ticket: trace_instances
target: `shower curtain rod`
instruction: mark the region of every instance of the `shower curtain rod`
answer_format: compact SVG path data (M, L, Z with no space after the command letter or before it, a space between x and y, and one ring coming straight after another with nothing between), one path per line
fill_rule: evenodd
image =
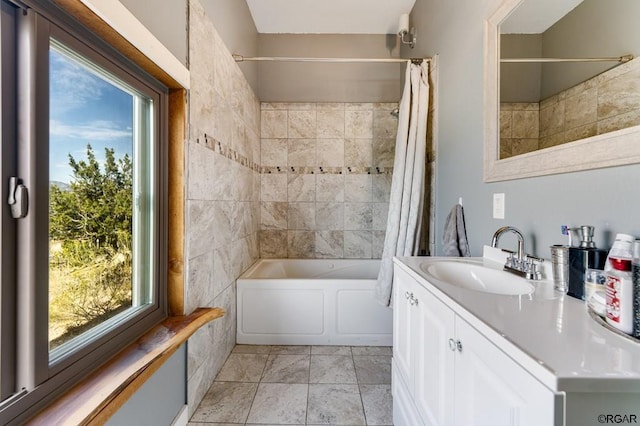
M233 57L236 62L254 61L277 62L320 62L343 63L404 63L409 62L420 63L424 61L430 62L431 58L411 58L407 59L395 58L323 58L301 57L245 57L241 55L234 54Z
M541 63L564 62L616 62L625 63L630 61L633 59L633 55L626 55L618 57L587 58L501 58L500 61L504 63Z

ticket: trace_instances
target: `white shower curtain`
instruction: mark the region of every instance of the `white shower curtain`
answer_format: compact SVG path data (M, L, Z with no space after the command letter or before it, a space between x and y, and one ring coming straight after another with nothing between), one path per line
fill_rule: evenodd
M385 240L376 290L376 294L380 303L389 306L391 302L393 275L392 256L409 256L418 254L423 216L425 177L427 120L429 100L429 89L427 63L423 60L420 65L410 63L407 67L404 90L399 108L399 120L396 141L395 156Z

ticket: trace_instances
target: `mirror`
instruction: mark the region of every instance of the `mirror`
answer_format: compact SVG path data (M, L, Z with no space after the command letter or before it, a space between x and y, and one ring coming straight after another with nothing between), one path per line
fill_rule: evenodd
M640 58L621 64L615 61L599 62L544 62L500 64L500 57L521 58L606 58L640 54L640 29L633 23L640 14L640 1L631 0L506 0L485 23L485 150L484 179L489 182L627 164L640 162L640 144L632 142L640 136Z

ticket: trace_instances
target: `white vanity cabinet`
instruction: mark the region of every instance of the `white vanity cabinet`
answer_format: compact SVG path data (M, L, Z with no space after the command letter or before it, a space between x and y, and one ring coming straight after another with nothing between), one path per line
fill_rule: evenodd
M452 311L436 299L423 287L403 271L396 270L394 286L393 369L393 389L398 388L402 383L406 395L410 396L410 401L404 401L394 393L394 425L410 424L447 425L452 424L453 398L453 379L454 355L448 345L448 339L453 337L455 315ZM414 407L415 412L411 418L420 418L424 420L414 423L404 423L396 415L401 416L405 406ZM396 403L404 405L396 407Z
M541 383L406 272L396 266L394 274L394 319L393 372L392 385L394 401L394 422L395 426L436 425L493 425L527 425L538 426L562 424L562 399ZM556 411L561 415L556 418Z

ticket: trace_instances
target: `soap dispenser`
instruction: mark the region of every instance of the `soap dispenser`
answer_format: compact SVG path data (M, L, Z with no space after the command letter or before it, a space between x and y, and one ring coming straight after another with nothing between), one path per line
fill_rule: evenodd
M605 265L608 251L596 248L594 241L593 243L594 230L593 226L584 225L577 228L572 229L578 232L581 240L579 246L569 248L569 286L567 294L576 298L584 300L585 296L585 276L587 269L603 269Z

